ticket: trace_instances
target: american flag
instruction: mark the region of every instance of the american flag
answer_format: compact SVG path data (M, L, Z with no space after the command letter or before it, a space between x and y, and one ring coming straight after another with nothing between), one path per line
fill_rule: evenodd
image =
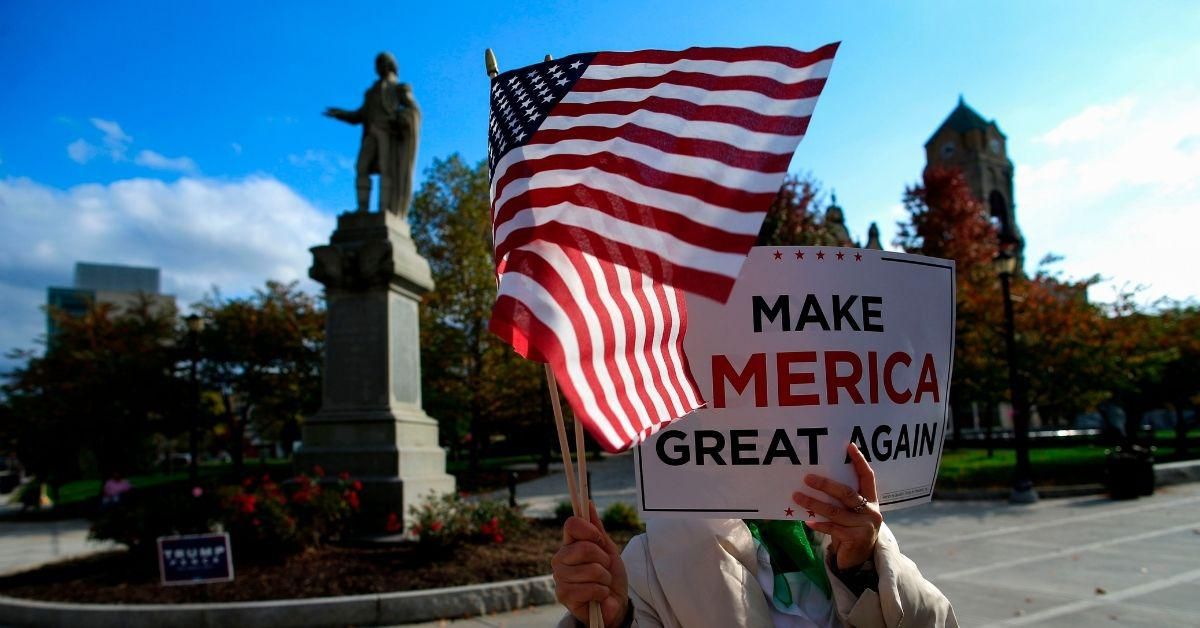
M489 327L527 358L549 362L573 410L605 450L619 451L645 439L670 421L702 405L682 348L687 314L681 290L725 301L807 126L838 46L833 43L809 53L780 47L692 48L682 51L607 52L579 54L506 72L492 79L488 158L491 172L491 205L499 292Z

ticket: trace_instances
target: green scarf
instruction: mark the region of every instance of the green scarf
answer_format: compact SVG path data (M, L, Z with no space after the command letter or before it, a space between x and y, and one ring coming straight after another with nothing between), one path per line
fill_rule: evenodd
M790 607L793 603L792 591L786 576L790 573L800 573L822 591L828 599L833 593L820 552L819 545L812 537L812 532L800 521L774 520L747 520L745 522L753 537L769 554L775 582L773 597L784 607Z

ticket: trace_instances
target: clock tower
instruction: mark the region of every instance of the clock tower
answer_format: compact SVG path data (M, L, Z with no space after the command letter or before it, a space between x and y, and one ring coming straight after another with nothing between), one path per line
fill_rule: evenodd
M1005 136L994 121L987 121L963 101L961 95L957 106L933 134L925 145L927 163L926 168L947 167L961 170L976 199L982 203L999 226L1001 243L1013 246L1019 269L1023 267L1024 240L1016 223L1013 190L1013 165L1007 156Z

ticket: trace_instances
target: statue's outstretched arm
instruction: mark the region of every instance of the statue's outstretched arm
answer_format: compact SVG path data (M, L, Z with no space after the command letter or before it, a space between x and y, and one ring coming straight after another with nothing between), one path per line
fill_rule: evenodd
M325 115L350 124L363 124L363 118L362 109L352 110L347 110L335 107L328 107L323 113Z

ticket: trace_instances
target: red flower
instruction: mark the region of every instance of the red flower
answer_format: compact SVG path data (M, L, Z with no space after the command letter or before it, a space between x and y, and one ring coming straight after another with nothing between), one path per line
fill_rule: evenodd
M269 474L264 474L261 479L262 483L267 483L271 482L271 478Z
M436 533L442 529L443 525L441 521L434 521L430 526L430 530Z
M361 481L355 480L353 483L352 488L356 491L360 491L363 489L363 485Z
M352 509L357 511L360 507L360 501L359 497L357 493L353 491L347 491L345 497L348 503Z
M254 495L242 493L234 496L232 500L238 511L245 514L253 514L256 510L256 498Z
M494 543L501 543L505 540L497 517L493 517L489 522L480 525L480 532L485 535L490 537Z
M249 477L246 477L242 482L242 486L247 488L251 486L253 483L253 479Z
M342 481L349 481L351 477L348 471L342 471L343 472L340 472L338 477Z
M318 465L314 465L313 469L314 473L317 477L325 477L326 473L322 466Z
M395 533L401 531L401 525L398 517L396 513L389 513L385 527L386 531L390 533Z
M309 489L301 489L294 493L291 498L292 502L296 504L306 504L311 501L313 495L313 491Z

